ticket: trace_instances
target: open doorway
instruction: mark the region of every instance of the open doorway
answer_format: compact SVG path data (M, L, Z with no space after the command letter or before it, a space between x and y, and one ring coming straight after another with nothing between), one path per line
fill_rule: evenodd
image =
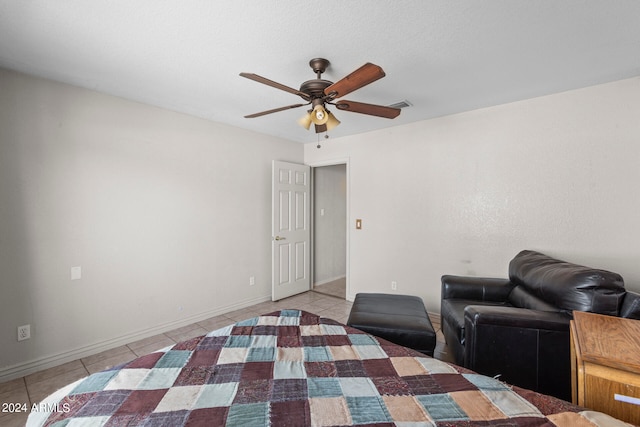
M312 282L314 291L346 299L347 289L347 164L334 164L313 168L313 227L312 231L313 251L313 273Z

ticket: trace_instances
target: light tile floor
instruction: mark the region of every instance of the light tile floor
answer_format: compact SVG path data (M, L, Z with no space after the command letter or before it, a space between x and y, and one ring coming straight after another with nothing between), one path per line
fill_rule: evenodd
M316 292L324 294L338 297L344 299L346 298L346 278L342 278L320 285L315 285L313 289Z
M239 321L277 310L288 308L302 310L333 319L342 323L346 323L352 304L351 302L332 296L311 291L276 302L268 301L217 316L186 326L74 361L0 384L0 403L5 409L5 404L18 404L30 408L33 403L38 403L50 394L68 384L88 375L122 363L130 361L140 356L168 346L209 332ZM437 343L435 351L435 358L451 362L440 327L440 321L437 316L430 317L437 334ZM0 426L6 427L23 426L28 416L28 412L0 412Z

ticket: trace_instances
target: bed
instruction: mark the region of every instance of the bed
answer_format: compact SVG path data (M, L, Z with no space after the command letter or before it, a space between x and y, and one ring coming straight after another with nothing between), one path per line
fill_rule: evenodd
M527 390L509 386L497 380L426 356L413 350L393 344L332 320L299 310L280 310L236 323L201 336L138 358L130 362L89 376L70 385L47 397L29 417L27 426L68 426L85 425L108 426L216 426L311 425L414 426L421 425L444 426L625 426L629 425L603 414L584 410L569 403Z

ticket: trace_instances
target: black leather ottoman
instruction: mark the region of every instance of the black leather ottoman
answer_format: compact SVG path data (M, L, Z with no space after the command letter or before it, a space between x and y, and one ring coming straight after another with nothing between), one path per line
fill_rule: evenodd
M436 343L436 335L421 298L416 296L375 293L357 293L347 322L348 326L354 327L372 335L382 338L396 344L411 348L432 357Z

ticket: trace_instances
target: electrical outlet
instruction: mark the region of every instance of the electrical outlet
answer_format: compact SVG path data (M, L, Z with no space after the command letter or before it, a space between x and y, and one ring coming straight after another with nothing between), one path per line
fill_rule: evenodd
M396 281L392 281L391 284L391 289L393 290L397 290L397 283Z
M19 326L17 329L17 340L20 341L30 339L30 325L22 325L24 326Z
M254 276L250 276L249 281L249 285L251 286L255 285L255 278Z

